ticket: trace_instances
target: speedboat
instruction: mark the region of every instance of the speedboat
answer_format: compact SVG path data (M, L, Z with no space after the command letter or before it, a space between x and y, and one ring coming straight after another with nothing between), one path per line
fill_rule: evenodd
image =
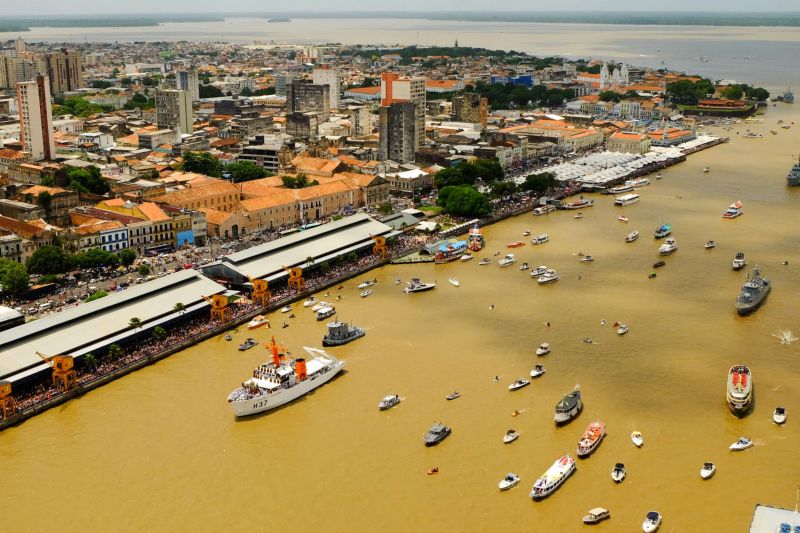
M491 259L487 258L484 258L480 260L479 265L486 265L490 263L491 263Z
M705 480L711 478L714 474L716 470L715 464L711 462L705 462L700 470L700 474L701 478Z
M537 348L536 352L536 356L543 356L549 354L551 349L549 343L543 343Z
M658 530L661 524L662 520L661 514L656 511L649 511L647 514L642 526L644 533L652 533Z
M675 238L669 237L671 238L666 239L664 243L660 246L658 250L660 255L664 256L669 255L677 251L677 244Z
M666 264L665 262L660 260L661 261L658 261L653 264L653 268L659 268L665 266Z
M625 479L626 475L626 469L624 463L616 463L611 473L611 477L613 481L617 483L621 483Z
M631 439L633 443L636 447L642 447L644 442L642 433L638 431L633 431L631 434Z
M580 262L593 262L594 260L593 256L589 255L587 255L579 259Z
M520 481L519 476L513 473L510 473L505 476L503 480L500 481L499 485L499 489L502 491L508 490L518 485Z
M374 292L370 289L368 289L360 293L360 296L361 298L365 298L371 295Z
M639 237L639 232L637 231L633 231L627 235L625 241L629 243L636 241Z
M755 444L747 437L740 437L738 440L729 446L729 450L734 451L738 451L745 450L753 446Z
M552 283L558 281L559 277L558 273L555 270L549 269L541 276L537 280L539 284L547 284Z
M654 238L658 239L668 237L671 233L671 225L667 224L661 224L654 232Z
M574 214L574 218L578 219L582 219L584 215L583 214L582 212L581 212Z
M320 301L317 303L311 307L311 311L316 312L325 307L331 306L328 302Z
M449 278L448 280L453 286L458 287L460 286L460 283L458 279L454 278Z
M408 286L402 290L408 294L426 291L436 288L436 282L423 282L417 278L413 278L408 284Z
M289 305L283 306L280 310L281 313L288 313L292 311L292 307Z
M716 247L716 245L715 241L711 240L708 240L705 245L705 249L711 249Z
M525 245L525 243L520 241L515 241L511 243L506 244L507 248L515 248L520 247Z
M530 269L529 268L529 264L526 262L524 262L520 267L521 272L522 271Z
M531 378L537 378L541 376L547 371L545 369L542 364L538 364L532 369L530 374Z
M400 403L401 399L399 395L389 395L383 398L380 402L378 406L380 410L387 410L395 406Z
M703 173L707 173L710 172L711 168L708 166L706 166L705 168L704 166Z
M522 379L518 379L508 386L509 391L515 391L520 389L530 384L529 380Z
M525 236L529 236L531 235L531 231L529 230L525 230L522 235Z
M465 254L460 257L460 261L462 262L466 262L471 260L475 257L471 254Z
M400 278L396 278L394 282L396 286L397 285L398 285L403 282L402 281ZM462 255L462 259L463 261L463 257ZM471 256L470 257L471 259Z
M316 298L313 296L311 296L303 302L303 307L310 307L316 304L317 302Z
M509 266L517 261L516 257L512 254L507 254L504 258L499 261L499 266L504 267Z
M542 265L543 266L539 266L531 271L530 275L532 276L530 277L539 277L545 274L548 269L547 267Z
M449 400L454 400L460 397L460 393L457 391L455 391L446 396L446 400L451 401Z
M365 280L356 287L359 289L365 289L375 284L375 281L371 280Z
M629 222L629 218L626 216L622 215L618 217L618 220L625 223Z
M334 306L330 305L322 308L316 313L316 320L321 321L334 315L336 311Z
M231 341L233 339L232 335L229 334L224 337L226 341Z
M586 429L577 446L577 453L578 457L588 457L597 447L602 441L605 435L605 424L599 421L591 423Z
M531 498L535 500L542 499L550 495L576 470L575 459L567 455L565 455L556 460L550 468L541 476L535 482L530 493Z
M773 420L776 424L781 425L785 423L786 419L786 412L784 407L779 407L775 408L773 415Z
M617 334L620 335L625 335L629 330L628 326L624 324L620 324L619 328L617 330Z
M531 242L534 245L538 245L543 244L549 241L550 239L549 235L547 234L540 234L533 238Z
M592 509L588 511L588 514L583 517L583 522L586 524L595 524L611 517L609 510L601 507L597 507Z
M660 172L656 174L656 179L658 180L662 179L662 172L661 174Z
M248 324L248 329L254 329L262 326L269 323L269 321L266 317L262 315L258 315L251 320Z
M737 271L740 270L746 266L746 258L744 252L737 252L736 256L732 261L732 269Z
M252 338L247 338L243 343L239 345L238 349L240 350L238 351L245 351L257 345L259 341L257 341Z
M514 441L519 438L519 434L516 430L512 429L509 429L506 433L503 438L503 442L506 444L510 443Z
M424 436L424 440L425 446L433 446L444 440L451 432L451 428L440 423L434 423L428 430Z

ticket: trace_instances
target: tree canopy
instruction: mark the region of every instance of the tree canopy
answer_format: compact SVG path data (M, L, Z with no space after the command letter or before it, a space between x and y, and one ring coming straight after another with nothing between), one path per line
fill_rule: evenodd
M736 99L740 99L743 97L760 101L766 101L769 97L769 92L765 89L761 87L756 88L745 84L731 84L720 89L720 94L723 98Z
M537 107L541 106L556 107L562 105L564 101L573 96L574 92L568 89L549 88L544 85L535 85L530 88L523 85L507 84L488 84L484 82L479 82L474 86L467 86L464 90L476 92L482 96L487 97L493 110L502 109Z
M282 180L285 188L290 189L299 189L315 185L319 185L319 182L316 180L309 180L308 176L300 172L296 177L286 176L282 176Z
M437 203L448 213L459 216L476 217L487 216L491 211L491 206L487 197L478 191L472 185L460 185L456 186L447 186L439 190Z
M240 162L230 164L225 167L225 172L230 174L231 178L234 183L249 181L266 177L272 174L262 167L261 167L251 161L242 161Z
M201 84L199 86L199 98L211 98L220 97L224 96L221 90L214 86Z
M223 166L221 162L210 154L205 152L189 152L184 155L183 160L182 169L186 172L193 172L202 174L213 177L221 177L223 172Z
M599 93L599 100L606 102L619 102L621 98L620 94L614 91L606 90L608 91L603 91Z
M558 186L558 181L553 173L545 172L546 173L532 174L527 176L524 182L520 185L520 189L532 192L539 195L545 193L545 192Z
M25 293L28 289L29 281L28 274L24 266L14 261L0 258L0 284L2 284L3 292L10 294L17 297Z
M82 253L76 254L72 256L72 260L77 267L85 269L88 268L96 268L104 266L117 266L121 259L115 254L98 248L94 248Z
M69 187L79 192L101 195L105 194L110 191L110 187L102 177L98 168L94 166L93 167L60 169L56 181L64 183Z
M47 275L50 274L60 274L68 272L72 267L72 262L70 257L60 248L48 245L36 249L28 259L26 265L29 272L33 274Z
M696 82L689 80L681 80L667 85L666 91L668 96L673 103L687 105L696 105L700 99L704 99L709 95L714 93L715 89L713 83L706 78Z
M453 168L447 168L438 172L435 177L435 183L438 189L450 185L462 185L464 184L473 185L479 177L485 182L489 182L500 180L504 177L504 171L497 160L479 159L474 162L466 163L462 163Z
M67 114L74 115L81 118L85 118L91 115L112 111L114 107L90 103L85 98L78 96L72 96L62 101L57 99L56 106L53 110L53 114L57 116Z

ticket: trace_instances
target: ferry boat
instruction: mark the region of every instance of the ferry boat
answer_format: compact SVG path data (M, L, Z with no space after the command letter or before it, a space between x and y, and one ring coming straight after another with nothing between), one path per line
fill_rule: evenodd
M248 329L255 329L269 323L269 321L266 317L262 315L258 315L251 320L248 324Z
M548 284L553 283L559 280L559 274L555 270L549 269L537 279L538 284Z
M462 257L467 246L467 241L458 241L453 243L448 243L440 245L434 257L434 262L437 264L446 264L458 260Z
M332 316L336 313L335 307L331 305L332 306L327 306L320 309L316 314L316 320L321 321Z
M520 247L525 245L525 243L521 241L516 241L506 244L507 248L515 248Z
M744 365L735 365L729 370L727 382L727 401L729 408L734 415L740 416L748 412L752 404L753 394L753 383L750 369Z
M517 260L514 254L507 254L504 258L500 259L498 263L500 267L504 267L509 266L516 262Z
M560 204L562 209L571 210L576 210L585 208L590 207L594 205L594 201L589 199L580 198L580 199Z
M627 235L625 240L627 243L631 243L635 241L639 238L639 232L637 231L633 231Z
M677 251L677 244L675 239L670 237L659 247L659 254L663 256L669 255Z
M542 234L538 235L532 239L531 244L536 245L545 244L543 243L549 242L550 238L548 234Z
M417 278L413 278L403 290L406 294L421 292L430 290L436 288L436 282L430 283L423 282Z
M244 382L228 396L227 400L237 417L246 416L276 408L304 395L329 381L342 370L346 363L321 350L307 347L303 348L311 359L293 358L280 352L281 348L276 343L273 336L270 346L272 360L262 364L254 370L253 376Z
M577 453L578 457L588 457L599 445L605 436L605 424L599 421L590 423L579 442L577 448Z
M797 162L792 168L786 178L788 186L800 186L800 156Z
M744 253L740 251L741 252L737 252L732 262L732 269L737 271L740 270L746 266L746 258Z
M741 316L747 315L755 311L765 301L771 290L771 285L770 280L761 276L760 268L756 265L752 275L748 277L742 288L740 293L736 300L736 307L737 313Z
M245 351L257 345L258 343L259 342L252 338L247 338L243 343L239 345L238 350L241 351Z
M540 216L548 214L556 211L556 207L548 204L549 205L544 205L533 209L533 214L536 216Z
M628 193L634 191L634 187L631 186L626 184L624 185L620 185L604 190L601 194L613 195L620 194Z
M609 510L601 507L597 507L588 511L588 514L583 517L583 522L586 524L595 524L604 520L610 519L611 515Z
M480 251L483 247L485 243L481 230L477 223L469 231L467 248L474 252Z
M640 200L640 196L637 194L627 194L622 196L615 198L614 204L617 206L624 206L636 203Z
M334 321L327 324L328 332L323 338L323 347L340 346L348 343L365 336L365 330L361 328L338 321Z
M625 185L633 188L634 189L644 187L650 185L649 179L642 177L643 178L638 178L630 180L625 181Z
M566 395L555 405L555 415L554 420L556 424L564 424L568 422L578 415L582 408L582 403L580 389L579 385L576 385L575 389Z
M545 498L557 490L576 469L575 460L567 454L556 460L550 468L541 476L535 482L530 493L532 499L537 500Z
M723 213L722 217L726 219L733 219L738 217L743 214L742 209L743 205L741 201L737 201L730 205L727 210Z
M661 224L654 232L654 238L659 239L667 237L671 234L671 224Z

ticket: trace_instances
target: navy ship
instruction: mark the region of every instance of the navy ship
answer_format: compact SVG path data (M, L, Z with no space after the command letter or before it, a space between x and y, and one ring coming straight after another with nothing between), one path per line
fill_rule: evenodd
M800 186L800 156L797 162L792 168L786 178L788 186Z
M365 335L364 329L346 324L343 322L336 321L328 323L328 332L323 338L323 347L338 346L343 345L362 337Z
M735 304L737 313L742 316L747 315L755 311L764 301L771 290L771 284L768 278L763 278L759 267L755 266L753 274L748 276L747 280L743 286Z

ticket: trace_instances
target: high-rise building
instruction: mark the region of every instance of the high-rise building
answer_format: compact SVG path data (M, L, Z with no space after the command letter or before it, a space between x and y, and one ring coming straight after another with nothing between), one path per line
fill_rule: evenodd
M190 69L188 70L183 70L177 71L175 75L176 87L179 90L189 91L192 102L200 101L199 90L199 79L197 69Z
M25 151L30 152L32 161L50 160L55 158L55 149L51 102L50 83L46 76L38 75L34 81L24 82L17 84L17 94L19 109L21 141Z
M452 108L454 119L457 121L475 123L481 124L483 130L486 128L488 120L488 99L476 93L465 92L462 96L457 96L452 99Z
M83 86L83 81L82 58L79 52L63 48L59 51L47 53L37 57L37 71L38 73L49 77L51 93L55 95L70 91L75 91Z
M8 89L15 88L17 83L35 80L36 72L35 65L30 60L19 57L13 57L5 55L0 55L0 89Z
M316 85L329 85L330 108L335 110L338 109L340 92L340 80L338 70L327 65L321 65L313 69L313 83Z
M417 125L416 104L409 102L395 102L386 106L382 106L379 111L380 127L380 134L379 157L381 161L389 159L401 163L414 162L417 146L416 123Z
M329 119L330 113L330 87L327 85L320 85L304 83L299 80L294 80L286 86L287 113L303 112L304 113L312 112L318 114L319 123L325 122Z
M193 134L193 117L191 96L189 92L175 89L157 90L155 98L156 108L156 120L158 129L170 129L174 130L180 134Z
M276 96L285 98L287 93L287 85L292 83L294 79L295 73L288 71L278 73L275 77Z
M417 77L409 77L401 78L398 74L390 72L384 72L381 77L381 106L387 106L399 102L410 102L415 104L416 122L415 135L416 133L415 149L417 149L425 143L425 122L426 96L425 79Z
M18 57L19 57L26 53L26 44L22 37L20 35L15 41L15 50Z

